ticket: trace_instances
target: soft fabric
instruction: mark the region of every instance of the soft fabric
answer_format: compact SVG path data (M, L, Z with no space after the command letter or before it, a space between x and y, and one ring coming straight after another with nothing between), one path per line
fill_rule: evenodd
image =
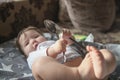
M96 30L105 31L111 28L112 25L114 21L115 17L115 0L64 0L65 4L67 8L68 13L73 24L75 28L76 28L80 30L94 31Z
M69 16L65 5L64 0L59 0L59 20L61 23L65 23L68 22L66 23L71 22Z
M31 71L28 66L27 63L26 59L25 58L19 51L16 47L15 44L15 39L14 39L12 40L11 40L2 44L0 44L0 80L34 80L33 76L32 75ZM114 52L118 54L115 56L119 56L120 56L119 54L120 54L119 50L120 46L119 44L108 44L102 45L104 44L88 43L81 43L84 47L89 44L89 45L93 45L97 47L98 48L103 48L105 47L114 53ZM117 62L118 60L118 64L115 71L108 77L112 78L108 80L119 80L120 74L120 61L119 57L118 57Z
M46 52L48 47L52 45L54 42L55 41L45 41L39 44L38 45L36 50L29 53L29 55L27 59L28 64L30 69L32 69L32 65L33 63L36 59L41 57L42 56L47 56L47 53Z
M55 43L55 41L49 40L50 41L45 41L41 43L38 45L36 50L31 52L30 53L27 59L28 64L30 69L32 69L32 65L36 59L41 57L42 56L47 56L47 48L51 46L53 46L51 45ZM78 49L75 49L77 48L73 45L69 45L71 46L67 46L65 54L66 58L66 61L69 61L77 57L81 56L78 51ZM56 58L57 61L61 63L64 63L64 58L63 53L59 54L58 55Z
M15 44L15 40L11 40L7 42L0 45L0 80L34 80L33 75L32 77L32 73L28 66L25 58L19 51L16 47Z
M30 69L29 68L28 63L27 65L27 61L24 55L22 55L20 51L18 49L15 44L16 39L11 39L13 40L10 40L4 43L0 44L0 80L35 80ZM52 38L51 37L51 35L47 33L44 34L44 35L47 39L56 39L55 36Z
M57 19L58 15L58 0L0 0L0 43L1 43L5 41L13 38L16 37L17 33L22 29L28 26L29 25L35 26L43 29L44 27L43 23L44 19L50 19L55 21L59 20Z

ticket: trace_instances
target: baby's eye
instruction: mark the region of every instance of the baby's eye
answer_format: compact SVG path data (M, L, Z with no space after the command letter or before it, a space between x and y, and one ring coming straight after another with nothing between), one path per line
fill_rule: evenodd
M40 37L39 36L39 35L35 35L34 38Z
M26 42L25 45L26 46L30 43L28 42Z

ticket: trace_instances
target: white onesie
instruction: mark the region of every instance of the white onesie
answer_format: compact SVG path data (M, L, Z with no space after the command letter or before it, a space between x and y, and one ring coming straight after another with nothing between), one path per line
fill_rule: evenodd
M47 56L47 55L46 51L48 47L55 43L56 42L51 40L49 41L45 41L41 43L38 45L36 50L31 52L28 57L27 60L30 70L32 66L32 65L35 60L36 59L41 57L39 56ZM73 49L72 48L71 46L67 46L66 50L65 55L67 59L67 61L71 60L72 59L80 56L81 55L77 53L79 52L77 52ZM57 55L56 60L60 62L60 63L64 63L64 61L63 54L58 54L58 57Z

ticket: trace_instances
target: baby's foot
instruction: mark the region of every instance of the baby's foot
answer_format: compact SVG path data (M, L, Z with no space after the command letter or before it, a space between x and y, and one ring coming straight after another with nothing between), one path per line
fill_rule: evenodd
M87 46L87 50L88 50L92 59L93 67L95 76L97 77L95 78L102 79L107 75L107 65L106 67L107 64L101 52L94 47L92 46Z
M73 44L73 42L70 38L74 39L72 38L74 38L71 33L69 29L63 29L63 31L60 35L60 38L62 38L66 40L67 41L67 45L69 45Z
M89 53L87 54L86 55L82 62L78 68L79 73L81 78L81 80L97 80L94 74L93 66L92 61L92 60Z

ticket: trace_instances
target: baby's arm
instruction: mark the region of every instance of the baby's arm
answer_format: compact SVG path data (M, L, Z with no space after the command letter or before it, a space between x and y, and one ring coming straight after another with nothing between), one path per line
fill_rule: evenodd
M54 58L59 54L66 51L66 49L67 41L63 39L60 39L56 41L55 44L54 44L47 49L47 55L53 57Z
M70 31L71 30L65 29L63 29L63 31L60 36L60 39L56 41L56 43L51 46L47 49L47 55L53 57L54 58L59 54L66 51L66 45L69 45L73 43L69 38L71 37L72 38L73 37Z

